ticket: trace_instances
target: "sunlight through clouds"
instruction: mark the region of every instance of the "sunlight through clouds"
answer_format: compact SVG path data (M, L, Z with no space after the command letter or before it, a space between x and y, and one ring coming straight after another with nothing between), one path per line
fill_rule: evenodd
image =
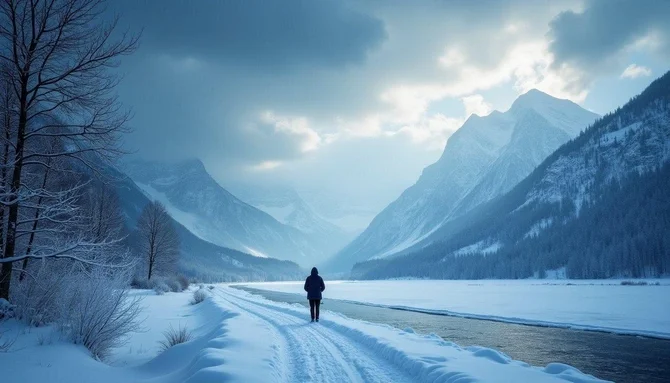
M318 149L322 142L320 135L310 127L308 120L304 117L296 117L280 116L271 111L266 111L261 114L261 121L265 123L271 124L274 126L275 132L297 136L301 138L301 142L300 147L302 152L309 152Z
M390 135L400 134L404 134L410 137L411 141L416 144L424 145L427 150L443 150L447 140L465 121L463 118L458 118L448 117L440 113L423 118L413 125L406 125L395 132L391 132Z
M578 75L567 66L558 70L551 68L552 58L546 41L539 40L514 45L508 50L497 65L491 69L483 69L466 57L457 48L450 48L444 56L440 57L439 62L456 75L452 81L421 84L408 84L393 86L382 93L380 97L386 104L387 108L372 117L367 117L365 121L348 125L357 127L356 131L365 132L367 136L402 133L410 135L412 143L425 146L427 150L441 148L448 137L472 114L484 116L492 112L495 107L490 103L486 102L481 94L473 94L473 92L484 91L507 82L512 82L514 88L519 95L535 87L556 97L570 99L576 102L582 102L588 93L586 89L571 87L571 79ZM431 104L440 100L459 97L463 104L465 112L462 116L449 116L439 113L428 113Z
M380 95L385 108L360 119L350 120L339 118L335 122L341 134L334 134L334 140L343 137L368 137L391 136L402 134L408 135L412 143L423 147L427 150L441 150L449 136L460 127L467 117L473 114L485 116L494 111L494 105L485 101L482 95L474 92L487 90L510 81L518 95L536 88L556 97L569 99L576 102L582 102L588 93L587 89L571 86L573 79L579 75L567 66L557 69L552 68L552 56L548 51L548 42L541 40L521 43L510 47L494 68L482 68L469 59L455 47L449 48L446 54L439 58L439 62L454 75L452 81L417 84L400 84L390 87ZM431 104L448 98L458 98L463 102L464 115L447 115L442 113L428 112Z
M620 78L625 78L634 79L640 77L646 77L651 75L651 70L648 68L643 66L639 66L635 64L631 64L624 70L620 76Z
M491 113L492 109L492 105L484 101L483 95L478 94L473 94L473 95L460 98L463 102L465 109L465 115L469 116L473 114L480 116L485 116Z
M278 161L264 161L262 162L252 166L251 169L255 171L265 171L274 169L282 165L282 162Z

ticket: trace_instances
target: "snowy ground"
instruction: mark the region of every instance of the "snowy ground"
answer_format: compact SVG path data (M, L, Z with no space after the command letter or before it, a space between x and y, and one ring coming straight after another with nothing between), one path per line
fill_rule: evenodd
M649 282L660 282L660 286L622 286L619 280L576 281L572 280L530 280L444 281L422 280L358 281L342 281L326 282L325 298L337 299L379 306L402 308L419 311L483 319L538 325L573 328L650 336L670 339L670 279ZM289 293L304 294L302 288L303 282L284 282L280 283L255 283L246 285L255 288Z
M404 330L349 319L334 313L322 312L322 323L307 323L308 312L304 307L272 302L226 286L217 286L206 301L196 306L188 305L189 293L170 293L163 296L153 296L148 293L144 302L148 318L145 332L134 334L127 345L114 351L111 360L114 367L106 365L91 358L85 349L59 340L56 333L50 328L28 329L14 321L0 323L0 331L17 340L8 353L0 353L0 367L3 382L19 383L26 382L95 382L99 383L138 382L170 383L247 382L418 382L594 382L598 380L563 364L551 364L542 368L515 361L495 350L476 347L462 348L437 336L416 334L409 329ZM187 324L194 332L194 339L160 354L155 342L171 323Z

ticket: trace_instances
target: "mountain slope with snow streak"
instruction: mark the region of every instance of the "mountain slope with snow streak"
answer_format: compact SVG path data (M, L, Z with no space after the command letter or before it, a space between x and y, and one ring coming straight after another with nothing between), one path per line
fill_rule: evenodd
M670 71L650 84L643 92L621 107L597 121L582 134L560 147L509 192L447 223L394 259L369 261L356 265L354 277L377 279L407 277L451 279L524 278L544 275L551 270L564 269L568 278L633 278L666 276L670 270L670 222L670 195L666 192L670 186ZM485 254L479 250L471 252L471 257L460 256L460 249L481 249L481 245L497 244L495 251Z
M324 254L331 255L342 248L345 244L353 238L352 234L319 215L293 188L281 185L264 186L260 185L229 184L226 188L243 201L267 213L280 222L297 229L312 239L313 244Z
M308 265L328 255L320 248L317 241L294 227L281 223L270 215L242 201L222 187L208 174L203 164L198 160L190 160L168 164L136 160L127 163L123 168L151 199L163 202L173 217L200 238L216 245L230 248L258 256L288 260Z
M172 220L180 239L180 256L179 265L180 271L189 277L194 277L200 280L221 282L228 281L258 281L294 279L303 274L299 266L292 262L279 260L271 258L261 258L250 255L249 250L245 252L213 244L191 231L194 227L193 223L195 218L186 212L176 210L173 206L169 206ZM143 208L153 199L165 202L164 196L160 194L151 196L149 192L158 193L154 190L143 190L132 180L126 175L114 168L110 167L104 172L114 180L113 185L118 196L129 235L127 239L128 246L135 251L139 251L138 242L134 231L139 217Z
M399 198L378 214L366 230L332 259L330 266L344 271L357 262L394 255L424 239L448 221L469 211L476 206L505 193L525 177L550 154L593 122L598 116L567 100L557 99L536 90L532 90L517 99L509 110L503 113L496 111L485 117L473 115L450 137L440 159L425 169L416 184L405 190Z

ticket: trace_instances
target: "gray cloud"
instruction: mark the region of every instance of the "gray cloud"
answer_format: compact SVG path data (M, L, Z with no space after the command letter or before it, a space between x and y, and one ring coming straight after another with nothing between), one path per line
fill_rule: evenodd
M586 2L583 12L579 13L568 11L560 13L550 24L549 36L551 40L550 48L555 57L554 66L559 67L564 64L569 64L586 71L603 70L609 60L627 46L652 33L661 40L659 50L667 49L670 35L670 2L665 0L591 0Z
M227 0L196 3L185 1L162 1L158 2L126 0L114 4L115 9L127 16L126 22L133 26L144 25L143 44L154 50L178 56L194 56L273 71L292 66L318 65L325 67L339 67L343 65L361 63L369 52L375 49L386 37L382 21L370 15L353 10L344 2L336 0L311 1L305 0L270 1L258 0L247 0L241 1Z
M132 124L134 131L127 139L127 147L142 156L165 160L189 157L207 157L215 161L218 166L227 167L252 164L269 160L288 160L297 158L301 153L301 142L304 138L299 135L277 132L272 124L259 120L266 96L262 86L250 81L246 72L227 71L224 75L218 69L205 65L196 69L176 70L168 63L173 59L169 57L146 57L137 60L130 65L126 77L119 90L126 103L134 106L135 114ZM275 98L279 93L270 92Z

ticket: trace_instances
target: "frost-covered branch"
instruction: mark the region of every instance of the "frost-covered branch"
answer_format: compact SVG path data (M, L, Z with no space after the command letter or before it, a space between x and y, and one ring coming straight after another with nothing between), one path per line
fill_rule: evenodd
M44 251L37 252L30 254L24 254L0 259L0 264L18 262L27 259L45 260L48 259L66 259L75 261L90 265L101 267L118 268L124 268L129 267L132 263L128 262L120 265L109 263L100 262L93 259L88 259L81 255L71 254L76 251L81 252L92 249L114 245L119 243L121 239L102 243L76 243L64 248L50 252Z

